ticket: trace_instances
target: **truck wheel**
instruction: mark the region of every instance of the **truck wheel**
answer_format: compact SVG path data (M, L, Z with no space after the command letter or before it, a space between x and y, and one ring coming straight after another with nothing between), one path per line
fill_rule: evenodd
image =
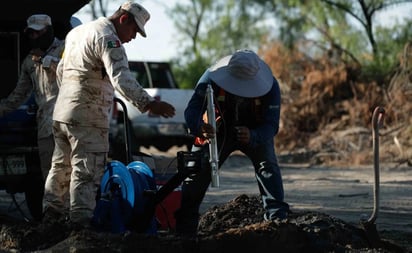
M26 183L25 195L26 201L27 206L31 215L34 220L39 221L42 219L43 211L43 202L44 186L44 182L41 176L41 175L30 178L29 178Z

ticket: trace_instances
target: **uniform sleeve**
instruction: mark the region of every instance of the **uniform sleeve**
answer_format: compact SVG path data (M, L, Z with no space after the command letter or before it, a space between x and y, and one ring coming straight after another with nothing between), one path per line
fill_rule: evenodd
M63 60L60 60L57 66L56 71L56 82L59 88L61 87L62 79L63 76L64 62Z
M143 88L133 76L130 71L128 63L128 59L126 55L125 50L118 38L112 36L108 36L101 39L102 59L107 74L115 90L117 91L142 112L147 111L146 107L150 102L154 100Z
M206 98L205 94L206 94L207 83L199 83L195 88L194 92L184 112L185 120L191 134L195 136L200 136L200 128L204 123L203 119L203 115L206 110Z
M16 86L14 90L9 94L7 98L1 100L0 105L0 116L4 115L11 112L15 110L26 101L30 96L33 90L33 85L31 81L30 74L31 66L34 64L31 64L31 59L30 60L28 56L23 62L21 72Z
M264 107L264 120L262 124L256 128L251 131L251 136L250 145L253 147L262 143L269 139L274 137L278 133L280 117L281 97L279 85L276 79L274 77L272 89L265 95L263 99Z

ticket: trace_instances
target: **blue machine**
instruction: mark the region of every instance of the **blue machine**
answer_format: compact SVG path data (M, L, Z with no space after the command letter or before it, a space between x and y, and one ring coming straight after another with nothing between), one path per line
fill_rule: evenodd
M160 189L157 189L154 173L145 163L138 161L131 161L132 154L129 148L130 138L127 117L127 111L124 102L119 99L114 100L121 104L124 110L125 124L126 156L126 164L116 160L109 162L106 166L101 182L100 191L97 197L97 201L92 220L92 224L97 230L104 231L109 231L113 233L122 233L128 231L133 231L148 234L157 234L157 230L158 224L156 220L155 213L156 206L168 196L175 188L179 186L188 175L195 172L194 164L201 164L201 152L185 152L181 151L177 153L177 173L170 178Z
M157 225L154 216L146 218L145 209L153 199L156 189L155 179L152 171L145 163L137 161L131 162L126 166L122 163L118 161L112 161L106 165L105 172L101 181L100 194L95 211L92 223L98 230L110 231L114 233L122 233L128 230L133 230L150 234L156 234L157 230Z

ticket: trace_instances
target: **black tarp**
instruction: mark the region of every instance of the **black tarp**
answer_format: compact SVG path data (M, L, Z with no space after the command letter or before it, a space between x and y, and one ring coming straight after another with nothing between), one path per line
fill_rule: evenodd
M4 7L0 17L0 31L17 31L21 32L25 27L27 18L34 14L46 14L50 16L54 27L56 36L63 39L65 35L70 29L70 17L84 6L90 2L90 0L13 0L6 0L8 1L3 1Z
M71 29L70 22L71 16L91 1L89 0L8 0L2 2L4 6L0 14L0 64L1 74L0 87L2 87L0 94L0 98L7 96L14 88L18 78L20 61L27 55L29 50L27 40L25 36L24 31L27 25L26 21L28 17L34 14L46 14L51 17L55 35L60 39L64 39L67 32Z

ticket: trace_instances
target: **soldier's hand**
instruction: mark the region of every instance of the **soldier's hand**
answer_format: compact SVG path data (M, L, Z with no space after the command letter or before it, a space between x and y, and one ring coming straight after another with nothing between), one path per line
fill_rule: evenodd
M42 50L38 48L34 49L33 48L30 52L31 56L32 56L32 60L36 62L41 62L41 60L45 52Z
M175 114L175 110L174 106L166 102L162 101L157 101L155 100L148 104L146 108L150 113L161 116L166 118L173 117Z
M33 48L30 52L31 55L42 57L45 53L44 51L38 48L34 49Z

